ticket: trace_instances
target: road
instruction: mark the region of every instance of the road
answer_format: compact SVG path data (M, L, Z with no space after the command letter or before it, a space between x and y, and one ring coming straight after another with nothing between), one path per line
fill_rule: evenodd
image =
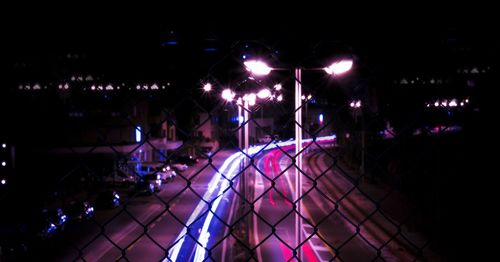
M125 258L131 261L203 261L207 259L217 261L233 261L241 258L246 261L250 256L259 261L293 261L295 246L295 214L294 207L295 171L290 156L294 154L293 141L278 143L280 150L273 145L264 149L260 146L251 148L249 154L254 156L245 174L248 180L249 200L254 206L252 211L250 205L240 205L242 196L239 191L240 164L244 156L238 152L221 151L214 157L211 165L205 160L192 167L182 175L186 178L178 177L161 192L152 196L131 197L124 206L114 210L99 213L96 219L103 226L88 226L67 239L79 239L76 244L82 251L81 255L87 261L116 261ZM387 213L380 210L381 205L375 204L381 199L388 199L386 192L363 184L357 186L356 178L345 173L337 166L332 169L333 159L326 153L315 145L309 147L304 153L303 191L301 215L303 219L301 252L303 261L414 261L418 247L425 246L425 239L402 226ZM75 251L62 254L60 261L72 260L80 255ZM331 145L332 137L318 142L324 147ZM432 255L424 250L423 254L429 260L434 260Z
M306 152L304 159L302 211L303 219L302 240L307 240L302 247L302 261L415 261L420 248L426 245L426 239L416 232L411 232L404 226L398 227L400 223L389 215L388 209L403 208L397 194L389 190L363 184L357 185L357 177L344 172L334 164L334 159L324 150L313 144ZM288 261L293 255L293 249L295 244L293 202L295 174L291 159L287 154L294 155L294 146L289 146L279 150L271 150L259 157L258 167L266 176L259 172L255 173L255 188L256 210L259 216L253 216L253 245L263 244L256 249L258 261ZM421 255L428 261L439 261L438 257L427 249L424 248ZM277 230L273 233L271 226ZM275 184L272 188L272 180Z
M114 210L98 211L94 222L89 223L82 229L67 233L67 240L75 241L74 245L82 250L82 257L87 261L116 261L122 258L122 250L126 251L126 259L133 261L158 261L167 256L176 245L176 241L184 230L186 225L190 225L191 231L185 239L182 251L178 257L178 261L188 261L194 256L195 242L198 238L201 223L207 215L208 205L203 201L212 202L216 198L216 194L207 194L209 188L216 172L233 152L225 151L220 151L212 159L212 165L205 160L191 167L183 173L183 178L179 174L172 182L165 185L162 191L151 196L131 196L128 200L124 200L125 204ZM66 252L57 257L62 261L75 260L79 255L76 249L70 250L65 248ZM228 203L227 199L220 198L224 206ZM184 251L191 248L190 252Z

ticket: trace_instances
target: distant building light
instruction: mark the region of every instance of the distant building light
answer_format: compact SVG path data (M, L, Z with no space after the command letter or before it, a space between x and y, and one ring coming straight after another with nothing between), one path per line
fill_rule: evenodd
M464 106L464 102L461 102L460 105L461 106L463 107Z
M4 185L6 184L6 179L2 179L0 182L3 186Z
M280 84L276 84L274 87L276 91L280 91L282 89L282 85Z
M136 88L138 90L142 89L141 88L140 85L137 85Z
M324 115L323 114L319 114L319 117L318 117L320 124L322 124L324 119Z
M355 108L360 108L361 106L361 101L357 100L359 101L357 101L355 106L357 107Z
M455 99L452 99L454 100L450 101L449 105L448 103L449 107L456 107L457 105L457 103Z
M210 92L212 89L212 85L210 83L206 83L203 87L203 90L206 92Z
M75 81L76 80L75 76L72 76L71 79L71 81Z
M280 94L279 96L278 94L277 101L280 102L283 100L283 96Z
M469 103L469 99L465 99L465 103Z
M173 41L167 41L162 44L163 46L168 45L176 45L179 43L176 41L171 40Z
M400 82L400 84L408 84L408 82L404 77Z
M153 90L158 90L159 89L157 85L155 84L153 84L150 89Z
M217 48L211 47L207 47L209 48L205 48L204 51L207 52L213 52L217 51Z
M470 73L473 74L478 74L479 72L479 70L475 67L472 69L471 69Z
M141 137L141 127L139 126L137 126L135 130L135 138L137 143L141 142L142 138Z
M7 145L4 143L2 143L2 148L6 148Z
M438 107L439 105L439 101L436 101L434 104L435 107Z
M2 161L1 165L4 167L6 166L6 161Z
M67 89L65 90L69 89L69 85L67 83L64 85L64 89Z
M355 104L356 103L352 102L350 103L350 107L354 108Z

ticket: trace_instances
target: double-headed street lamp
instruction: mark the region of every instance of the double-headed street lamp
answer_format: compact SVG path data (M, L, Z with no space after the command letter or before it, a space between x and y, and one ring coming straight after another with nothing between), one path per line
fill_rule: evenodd
M296 247L301 243L301 234L302 222L300 218L301 208L301 203L298 201L302 194L302 179L301 175L302 165L302 157L301 153L302 149L302 127L303 129L302 120L302 71L305 68L299 67L294 68L295 80L295 90L294 94L295 108L295 161L296 165L295 176L295 198L297 201L297 207L298 211L295 216L295 225ZM353 62L352 60L341 60L331 64L328 67L322 68L327 74L334 76L343 74L347 72L352 68ZM259 60L251 60L244 63L248 71L257 76L261 76L268 75L273 69L264 62ZM300 247L298 250L298 257L301 259ZM311 71L316 69L307 69Z
M243 148L246 155L249 151L249 125L248 123L250 107L255 105L258 99L263 100L268 100L274 97L270 89L266 88L263 88L256 93L247 93L237 98L235 92L228 88L222 91L221 96L225 101L230 102L235 100L238 108L238 144L239 148ZM247 196L247 182L244 173L241 174L240 185L240 193L246 200ZM248 162L247 158L245 157L240 170L247 166ZM242 125L245 121L246 123L244 126L242 131Z

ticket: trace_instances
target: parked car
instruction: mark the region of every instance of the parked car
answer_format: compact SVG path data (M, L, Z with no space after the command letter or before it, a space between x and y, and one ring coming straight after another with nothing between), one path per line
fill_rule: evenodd
M27 225L27 229L24 230L34 233L37 237L38 237L43 240L51 238L55 235L58 230L58 226L47 217L48 216L42 215L35 215L32 221Z
M104 209L109 208L115 208L119 206L120 204L120 198L119 194L115 191L110 190L106 190L99 193L96 199L96 207Z
M64 211L60 208L57 208L53 209L43 209L42 211L43 215L47 217L48 220L56 225L59 230L64 230L64 228L68 220L68 218Z
M129 186L135 184L136 182L136 177L133 175L128 175L119 170L115 172L113 172L114 174L107 176L103 177L103 182L109 185Z
M171 181L175 178L177 174L176 170L168 165L169 166L158 166L154 167L155 173L160 175L162 182L167 182Z
M162 190L163 183L162 182L161 175L157 173L151 173L153 174L148 174L142 177L141 179L148 181L152 186L153 184L153 190L156 192L158 192Z
M161 163L153 163L149 164L145 164L141 166L140 167L137 171L137 176L138 178L143 177L147 175L159 175L159 179L163 182L168 182L174 179L177 174L176 169L177 171L177 168L173 168L169 165L165 165Z
M202 152L202 157L205 158L211 157L213 155L212 148L213 147L201 147L200 150L201 154Z
M182 172L183 171L187 170L189 168L187 164L186 164L175 162L176 163L172 163L171 166L178 170Z
M78 222L91 219L94 215L94 207L87 201L78 201L74 200L69 203L65 210L68 217L69 221Z
M190 155L183 155L181 156L177 156L174 160L173 162L183 164L190 166L194 165L194 164L198 163L199 160L196 158Z
M135 192L140 195L151 195L155 192L155 188L154 183L152 183L148 180L143 178L139 178L135 186Z

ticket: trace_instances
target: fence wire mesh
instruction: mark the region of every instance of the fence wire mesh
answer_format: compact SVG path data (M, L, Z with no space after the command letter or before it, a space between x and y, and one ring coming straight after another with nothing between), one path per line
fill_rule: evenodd
M374 92L383 81L375 81L361 58L354 61L352 72L330 76L314 62L325 47L320 44L294 66L285 65L272 47L258 41L238 41L210 66L197 86L177 86L166 81L147 84L131 81L63 80L57 83L22 83L7 95L15 101L25 101L11 107L9 120L23 122L13 129L21 134L2 147L12 154L11 175L0 199L9 212L20 216L4 230L0 253L3 260L112 261L440 261L445 259L447 237L442 235L442 207L450 200L444 200L442 184L452 173L461 171L452 163L461 161L463 146L468 147L467 126L471 112L469 96L419 101L418 105L396 106L404 97L398 93L390 99ZM250 45L274 67L267 77L252 76L245 68L240 54ZM302 94L298 108L294 103L296 85L301 85ZM296 148L296 126L302 130L302 144ZM396 92L399 81L381 92Z

